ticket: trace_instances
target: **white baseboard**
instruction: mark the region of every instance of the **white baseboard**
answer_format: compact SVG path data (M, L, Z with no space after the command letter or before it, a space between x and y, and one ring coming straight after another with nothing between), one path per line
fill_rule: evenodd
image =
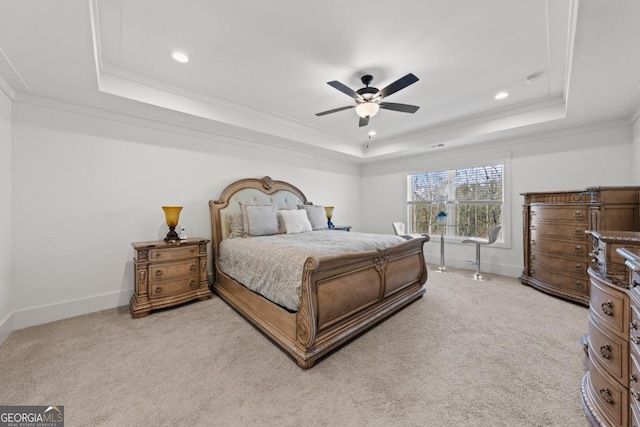
M14 329L14 318L13 313L7 316L0 324L0 346L7 339Z
M12 314L13 320L13 329L16 330L77 316L103 310L128 305L133 292L132 289L85 298L53 304L45 306L35 307L16 311Z

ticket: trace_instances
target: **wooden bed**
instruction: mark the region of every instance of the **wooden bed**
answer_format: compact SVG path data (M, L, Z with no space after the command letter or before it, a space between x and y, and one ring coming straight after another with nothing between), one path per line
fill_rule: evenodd
M298 204L310 204L304 194L296 187L288 183L265 177L261 179L243 179L229 185L222 193L219 199L209 201L212 230L212 249L215 277L213 287L214 292L274 341L297 362L302 369L310 368L320 358L422 296L425 290L424 285L427 279L427 272L422 245L429 240L428 236L407 240L386 250L321 257L309 257L304 264L301 293L300 307L297 312L292 312L255 293L222 272L218 266L219 244L230 235L227 213L240 212L240 202L277 204L278 209L297 209Z

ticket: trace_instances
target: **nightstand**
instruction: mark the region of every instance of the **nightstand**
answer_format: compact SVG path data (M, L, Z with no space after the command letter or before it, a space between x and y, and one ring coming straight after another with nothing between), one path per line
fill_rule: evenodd
M207 244L210 240L199 238L189 238L184 240L168 242L163 241L133 242L134 251L135 277L135 288L130 304L132 317L142 317L148 315L151 310L168 307L180 304L196 299L204 300L212 297L207 282Z
M349 232L352 227L353 226L338 225L331 228L330 229L330 230L341 231L345 231Z

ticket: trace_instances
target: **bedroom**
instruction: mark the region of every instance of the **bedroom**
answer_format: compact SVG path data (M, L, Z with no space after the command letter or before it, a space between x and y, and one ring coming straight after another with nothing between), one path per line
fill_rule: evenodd
M5 226L0 249L0 341L4 341L13 330L129 304L133 287L132 242L160 238L165 228L161 205L174 202L185 206L180 218L190 236L210 236L207 201L218 196L226 185L239 178L269 176L299 185L314 203L335 205L334 223L352 225L355 230L391 234L391 222L402 219L407 205L404 196L407 171L458 166L478 161L510 160L508 247L487 249L485 259L490 273L516 277L522 269L521 226L521 192L579 188L591 185L640 185L639 165L640 127L636 110L625 110L639 83L620 96L614 113L623 115L559 129L539 128L520 136L498 131L481 144L426 152L409 157L372 160L346 157L315 146L300 147L292 141L254 130L222 125L213 126L204 119L105 95L107 106L97 108L56 98L55 93L73 88L68 78L54 73L39 81L39 92L28 93L7 83L14 78L3 62L0 98L0 207L0 219ZM41 34L20 40L27 52L46 40L57 46L70 44L83 57L68 62L80 68L81 83L96 90L96 75L89 17L89 1L65 2L65 8L41 5L42 10L2 15L2 29L8 19L25 27L37 21ZM589 36L601 35L618 47L596 72L598 79L585 82L597 99L613 81L622 80L629 71L639 76L637 58L631 56L636 38L595 26ZM464 269L473 249L459 245L447 245L447 265ZM636 5L616 1L615 11L636 23L640 19ZM326 87L327 109L348 99ZM427 262L437 265L439 246L434 243L426 244ZM593 20L595 1L581 1L577 10ZM347 112L334 119L356 128L356 114ZM66 61L45 56L37 62L46 69L46 64ZM69 22L69 32L62 34L53 22ZM323 87L330 78L343 79L339 74L306 85ZM15 10L17 2L2 1L1 10ZM0 33L0 46L5 52L9 34ZM86 18L67 21L63 14ZM605 53L599 50L592 52L596 60ZM427 96L420 108L426 109L430 100ZM404 95L396 94L396 101L405 102ZM311 114L323 110L312 104ZM392 72L388 81L403 74ZM49 16L60 17L60 21L44 19ZM127 108L108 110L107 105ZM52 67L57 74L65 67Z

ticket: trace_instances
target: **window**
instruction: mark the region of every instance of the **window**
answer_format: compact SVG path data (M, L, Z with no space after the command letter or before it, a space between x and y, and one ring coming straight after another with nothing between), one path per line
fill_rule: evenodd
M411 232L434 234L442 233L448 236L464 237L473 236L487 236L488 228L502 223L504 206L504 162L490 165L412 174L408 176L408 223Z

